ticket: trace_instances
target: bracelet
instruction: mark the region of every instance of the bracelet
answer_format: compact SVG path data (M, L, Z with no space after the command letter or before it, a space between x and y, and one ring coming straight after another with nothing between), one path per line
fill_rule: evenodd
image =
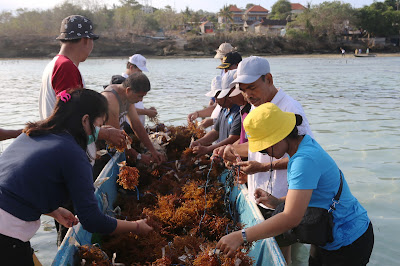
M245 229L242 229L241 231L244 244L247 244L248 243L246 234Z

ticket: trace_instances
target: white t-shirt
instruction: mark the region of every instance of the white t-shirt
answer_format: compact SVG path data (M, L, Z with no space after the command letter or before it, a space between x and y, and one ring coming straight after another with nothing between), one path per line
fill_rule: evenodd
M25 221L18 218L0 208L0 234L14 238L26 242L30 240L36 233L40 226L40 219L35 221Z
M270 179L270 172L260 172L252 175L248 175L248 182L247 182L250 199L255 202L254 193L256 188L260 188L278 198L286 196L288 190L287 175L287 169L283 169L281 170L276 170L272 171L272 175ZM278 106L282 111L295 113L301 115L303 119L302 125L298 126L299 134L302 135L306 134L313 137L309 124L301 104L288 95L282 90L278 88L278 92L271 102ZM250 152L250 149L248 152L248 161L256 161L262 163L269 163L271 159L269 155L264 155L259 152ZM278 160L272 157L273 161L277 161ZM288 156L286 153L282 159ZM253 105L251 111L256 107ZM260 204L260 206L268 208L261 204Z

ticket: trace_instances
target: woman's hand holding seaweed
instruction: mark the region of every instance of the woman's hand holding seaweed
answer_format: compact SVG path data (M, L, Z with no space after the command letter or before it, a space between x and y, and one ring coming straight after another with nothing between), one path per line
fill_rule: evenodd
M135 221L132 223L136 223L136 232L134 232L135 234L142 235L146 235L152 231L153 231L153 228L147 224L147 219L143 219Z
M235 165L241 166L240 167L241 172L248 174L254 174L259 172L263 172L264 170L263 164L256 161L245 161L243 162L239 162Z

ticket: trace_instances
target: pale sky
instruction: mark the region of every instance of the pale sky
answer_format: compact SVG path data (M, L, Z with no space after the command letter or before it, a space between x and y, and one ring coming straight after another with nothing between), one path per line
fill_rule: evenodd
M178 12L185 9L187 5L191 10L197 10L201 9L212 12L218 12L220 8L227 4L235 4L240 8L245 8L247 3L251 3L260 5L269 10L271 10L272 5L278 0L257 0L253 1L249 0L245 1L232 0L228 1L224 0L203 0L201 1L197 0L193 1L181 0L138 0L139 3L144 4L148 3L150 5L158 8L162 8L168 5L172 6ZM38 9L47 9L52 8L56 5L66 1L64 0L0 0L0 11L9 10L7 11L15 10L19 8ZM372 4L374 0L346 0L341 2L350 3L353 7L357 8ZM119 0L82 0L78 1L77 0L69 2L79 3L84 2L93 3L93 2L106 4L111 7L113 3L119 5ZM312 4L318 4L324 2L324 0L291 0L292 3L299 3L306 6L308 1Z

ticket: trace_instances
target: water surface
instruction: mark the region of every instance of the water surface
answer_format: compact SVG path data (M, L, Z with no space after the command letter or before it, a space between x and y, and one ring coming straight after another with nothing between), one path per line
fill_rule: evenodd
M270 63L275 85L284 90L303 105L316 139L329 153L335 160L343 172L352 192L366 209L373 223L375 232L375 244L370 265L396 265L400 260L398 249L400 245L400 216L399 212L400 192L400 108L400 57L351 58L314 57L310 58L286 57L270 57ZM160 114L160 120L168 124L180 125L185 123L187 114L207 105L209 99L203 95L209 90L212 78L220 73L215 67L220 61L213 59L151 59L147 61L152 89L144 99L145 107L155 106ZM0 128L22 128L25 122L38 120L38 98L42 71L50 59L34 59L32 60L0 60L0 86L2 91L0 98ZM109 59L89 59L79 66L88 88L101 91L103 85L108 84L112 75L123 73L127 58L111 58ZM45 265L49 265L56 251L54 230L50 219L46 219L32 242L39 258ZM0 142L0 149L5 149L13 140Z

